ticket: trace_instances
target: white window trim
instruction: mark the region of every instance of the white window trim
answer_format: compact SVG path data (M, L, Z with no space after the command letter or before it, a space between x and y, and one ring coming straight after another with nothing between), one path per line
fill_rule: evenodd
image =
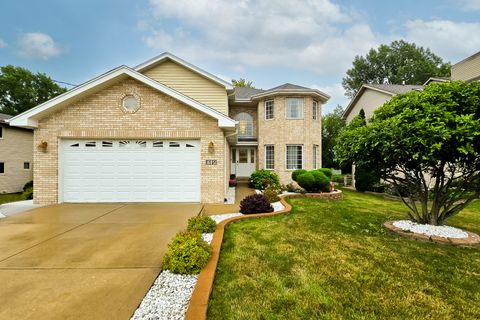
M275 116L275 105L274 100L266 100L264 103L264 119L267 121L274 120ZM272 102L272 118L267 118L267 102Z
M312 119L314 120L318 120L319 116L318 118L318 102L315 100L313 100L312 107Z
M313 163L312 168L314 169L318 169L318 153L319 145L314 144L313 147Z
M285 118L289 120L303 120L305 116L305 98L299 97L289 97L285 98ZM296 118L289 117L287 111L287 100L290 99L300 99L303 101L302 106L302 117Z
M288 151L287 152L288 148L286 147L291 146L299 146L301 147L302 157L302 168L300 169L304 169L305 166L304 165L305 158L304 155L304 148L303 144L286 144L285 151L285 170L287 171L291 171L300 170L298 169L288 169L288 163L287 159L288 159L287 155Z
M264 146L264 169L267 170L275 170L275 145L273 144L267 144L265 145ZM267 168L267 147L269 147L269 146L273 147L273 168Z

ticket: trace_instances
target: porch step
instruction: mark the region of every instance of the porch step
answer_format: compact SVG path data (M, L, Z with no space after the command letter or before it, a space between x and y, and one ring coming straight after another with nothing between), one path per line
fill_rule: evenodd
M250 177L237 177L236 180L237 178L237 182L244 182L248 183L250 181Z

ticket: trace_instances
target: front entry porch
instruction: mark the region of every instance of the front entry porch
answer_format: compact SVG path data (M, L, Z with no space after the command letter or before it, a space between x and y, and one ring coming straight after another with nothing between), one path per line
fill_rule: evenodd
M244 147L236 146L231 148L231 174L233 174L237 177L248 177L256 170L257 158L257 147Z

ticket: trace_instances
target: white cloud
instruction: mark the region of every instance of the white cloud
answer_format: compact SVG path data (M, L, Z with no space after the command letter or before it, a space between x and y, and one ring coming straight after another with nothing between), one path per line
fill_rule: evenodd
M304 2L300 5L294 1L280 0L272 2L241 0L233 2L224 0L198 0L194 2L186 0L150 0L151 9L153 16L149 34L143 39L148 47L163 51L171 51L185 58L198 60L198 55L201 51L203 58L230 66L230 71L240 70L245 66L287 66L303 70L313 71L321 75L336 75L343 74L350 64L356 54L363 54L378 43L374 34L368 25L357 21L356 15L329 0L313 1ZM165 20L173 21L182 27L172 31L165 27Z
M18 44L19 47L18 54L23 57L30 58L38 58L46 60L50 58L54 57L60 54L60 50L57 45L54 41L48 34L42 33L24 33L19 37Z
M433 52L454 63L459 61L477 52L480 47L480 23L455 22L448 20L434 20L430 21L418 20L412 20L406 22L406 36L407 40L412 41L419 45L430 48Z
M345 109L348 104L350 100L345 95L345 91L340 82L335 84L326 86L311 85L311 87L319 90L331 96L331 97L326 104L322 106L322 112L324 115L330 112L338 105L342 106Z
M462 4L462 8L465 10L473 10L475 11L480 10L480 0L461 0L460 3Z
M4 40L0 39L0 49L3 48L4 48L8 45L7 44Z

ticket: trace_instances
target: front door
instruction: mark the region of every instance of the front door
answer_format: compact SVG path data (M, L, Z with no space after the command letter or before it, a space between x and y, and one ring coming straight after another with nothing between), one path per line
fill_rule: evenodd
M256 148L238 147L236 148L232 148L231 157L231 174L234 174L238 177L248 177L255 171L256 165Z

